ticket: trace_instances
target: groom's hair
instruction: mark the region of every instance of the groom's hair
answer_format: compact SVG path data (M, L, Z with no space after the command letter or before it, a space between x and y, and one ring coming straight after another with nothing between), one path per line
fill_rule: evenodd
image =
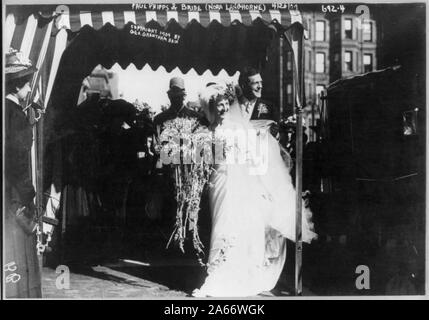
M240 87L244 87L248 82L249 81L248 78L254 75L259 74L260 74L260 70L257 69L253 67L245 67L240 71L240 75L238 81Z

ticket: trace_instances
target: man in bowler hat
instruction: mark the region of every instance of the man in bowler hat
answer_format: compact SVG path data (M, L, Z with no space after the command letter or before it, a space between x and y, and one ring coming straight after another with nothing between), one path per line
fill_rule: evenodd
M171 104L168 109L155 116L154 120L154 124L156 128L158 136L162 131L163 125L166 121L175 119L176 118L193 118L197 119L200 123L205 124L203 116L197 112L186 107L184 103L186 95L185 85L183 79L179 77L174 77L170 79L169 88L167 93Z

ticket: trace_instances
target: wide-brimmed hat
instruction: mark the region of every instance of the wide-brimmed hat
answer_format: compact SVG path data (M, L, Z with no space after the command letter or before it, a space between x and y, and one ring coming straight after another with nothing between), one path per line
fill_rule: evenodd
M185 86L184 81L182 78L178 77L174 77L170 79L170 80L168 93L183 94L185 94Z
M6 81L17 79L32 75L37 69L34 67L29 59L24 57L22 53L14 49L10 48L6 54L5 65L5 71Z

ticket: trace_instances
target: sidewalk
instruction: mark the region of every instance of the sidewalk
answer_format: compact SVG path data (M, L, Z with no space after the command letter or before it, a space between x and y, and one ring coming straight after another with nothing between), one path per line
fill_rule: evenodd
M69 289L56 289L56 280L58 276L54 269L46 268L43 269L43 297L50 299L140 299L163 298L178 298L187 296L186 292L175 290L170 290L167 286L148 280L134 276L128 273L117 271L106 266L94 266L77 272L71 270L70 277L70 285Z
M106 263L102 265L71 267L70 274L70 284L69 289L57 289L56 280L59 275L51 268L43 268L43 297L49 299L177 299L183 299L189 297L190 292L201 284L204 278L204 271L195 261L184 259L178 259L169 261L163 260L150 262L130 260L119 260L113 263ZM293 278L288 275L280 280L278 288L272 292L264 293L254 298L271 298L292 296ZM315 295L304 286L303 291L303 296L310 296Z

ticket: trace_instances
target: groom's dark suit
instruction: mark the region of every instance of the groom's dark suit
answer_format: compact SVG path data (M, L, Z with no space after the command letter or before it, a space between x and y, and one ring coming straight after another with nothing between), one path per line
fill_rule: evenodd
M271 104L265 100L261 99L262 98L257 98L250 120L270 120L277 121L277 116L275 111Z
M276 137L278 133L279 128L277 123L278 119L277 113L273 106L267 101L257 97L253 110L249 110L248 102L246 101L242 104L242 109L245 113L247 112L251 112L250 120L271 120L276 122L271 125L270 131L273 136Z

